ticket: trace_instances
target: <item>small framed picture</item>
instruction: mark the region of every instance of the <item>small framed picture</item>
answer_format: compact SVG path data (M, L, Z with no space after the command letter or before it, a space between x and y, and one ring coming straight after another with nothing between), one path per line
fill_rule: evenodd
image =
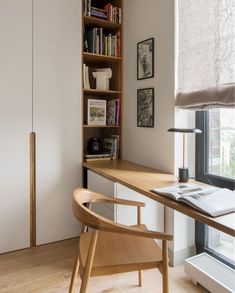
M137 90L137 126L140 127L148 127L153 128L154 126L154 88L147 88L145 89L141 89Z
M145 40L137 44L137 78L138 80L150 78L154 77L154 38L150 38L150 39Z

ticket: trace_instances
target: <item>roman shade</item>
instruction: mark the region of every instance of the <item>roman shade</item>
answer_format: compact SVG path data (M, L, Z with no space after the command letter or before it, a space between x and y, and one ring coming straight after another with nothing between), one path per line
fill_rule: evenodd
M178 0L178 77L177 92L175 106L188 109L205 109L217 107L235 107L235 0Z

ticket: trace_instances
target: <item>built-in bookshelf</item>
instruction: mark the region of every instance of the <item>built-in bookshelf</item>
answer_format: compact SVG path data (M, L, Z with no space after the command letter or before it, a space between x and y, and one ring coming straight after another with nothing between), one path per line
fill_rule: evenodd
M121 158L122 154L122 123L123 89L122 75L123 65L123 0L83 0L83 66L82 70L83 82L83 156L86 161L89 154L88 147L88 142L93 138L97 138L103 141L107 144L110 140L115 140L115 147L116 155L110 158ZM98 104L105 104L105 118L106 122L99 123L98 119L91 124L91 115L103 115L104 111L100 107L100 112L94 113L96 100ZM100 77L104 70L107 75L111 73L112 76L106 84L101 78L98 83L98 77L94 77L96 71ZM94 104L93 108L89 108L92 103ZM101 151L105 153L106 149ZM107 101L103 103L100 101Z

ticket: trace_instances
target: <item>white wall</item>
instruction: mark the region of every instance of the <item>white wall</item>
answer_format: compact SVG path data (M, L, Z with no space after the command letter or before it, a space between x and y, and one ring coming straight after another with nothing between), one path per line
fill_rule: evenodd
M175 36L176 32L175 23L175 1L171 0L162 1L158 0L129 0L124 2L125 21L124 68L124 128L123 132L124 140L124 158L131 161L159 169L165 171L177 174L177 170L182 161L182 147L180 137L166 131L171 127L193 127L193 113L187 113L180 111L175 111L174 105L175 87ZM174 241L170 243L171 256L171 264L180 264L180 260L194 252L194 221L186 216L167 208L165 211L165 228L167 232L173 233L174 237ZM136 49L137 43L151 37L155 37L155 77L147 80L138 81L136 77L137 71L136 64L137 56ZM137 111L137 89L154 86L155 92L155 126L153 129L143 128L138 128L136 119ZM194 152L191 152L191 156L189 164L191 175L194 168ZM191 139L189 143L190 151L192 148L194 141Z
M174 137L166 130L174 125L174 1L170 0L161 1L151 0L128 0L124 2L124 12L125 16L124 23L125 30L124 59L124 128L123 132L124 142L124 158L141 164L150 166L164 171L173 172L174 168ZM136 75L137 69L137 47L137 43L151 37L155 37L155 78L138 81ZM151 129L137 127L137 89L145 88L147 87L154 87L155 91L155 127Z

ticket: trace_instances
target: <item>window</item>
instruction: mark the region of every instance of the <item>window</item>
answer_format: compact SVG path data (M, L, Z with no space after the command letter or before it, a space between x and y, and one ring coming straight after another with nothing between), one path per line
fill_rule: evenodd
M196 137L196 180L221 187L225 187L234 190L235 186L235 109L213 109L206 111L201 111L196 113L196 127L203 130L203 134ZM233 268L235 268L235 238L221 232L215 229L202 224L196 223L196 244L198 252L204 251L212 255Z

